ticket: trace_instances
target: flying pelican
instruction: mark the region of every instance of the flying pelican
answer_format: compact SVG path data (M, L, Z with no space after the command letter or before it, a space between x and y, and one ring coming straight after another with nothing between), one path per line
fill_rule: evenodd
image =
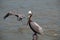
M43 35L44 34L41 26L39 26L36 22L32 21L31 16L32 18L32 14L31 9L28 13L29 17L28 15L28 19L27 26L29 24L30 27L34 33L33 35L33 40L35 39L36 40L37 40L37 34L39 34ZM35 37L35 38L34 39L34 37Z
M14 15L15 16L16 16L18 21L21 21L24 17L25 19L25 15L21 14L17 14L14 12L11 11L7 13L4 17L5 20L8 16Z

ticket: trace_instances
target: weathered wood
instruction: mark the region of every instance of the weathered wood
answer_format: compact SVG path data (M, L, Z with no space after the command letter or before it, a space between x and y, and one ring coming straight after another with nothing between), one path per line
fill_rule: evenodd
M36 33L34 34L33 35L33 39L31 40L38 40L38 37Z

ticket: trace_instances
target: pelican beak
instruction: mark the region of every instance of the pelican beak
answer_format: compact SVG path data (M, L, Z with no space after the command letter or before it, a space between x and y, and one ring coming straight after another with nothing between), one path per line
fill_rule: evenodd
M29 14L27 19L29 20L30 16ZM29 22L30 21L27 21L27 26Z
M28 15L28 19L30 16L31 15Z
M28 17L29 19L31 15L32 17L32 14L29 14Z

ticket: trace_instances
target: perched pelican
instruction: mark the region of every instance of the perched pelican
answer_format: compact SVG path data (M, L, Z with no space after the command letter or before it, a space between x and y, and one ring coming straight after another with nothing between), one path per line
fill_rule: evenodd
M15 16L16 16L18 21L23 20L21 19L25 18L25 15L21 14L17 14L14 12L11 11L7 13L4 17L5 20L8 16L14 15Z
M39 26L36 22L32 21L31 16L32 18L32 12L30 10L28 13L29 17L28 15L28 21L27 25L28 23L30 27L34 33L33 37L36 36L35 37L36 39L35 40L36 40L37 40L37 34L39 34L43 35L44 34L41 26ZM35 38L32 39L34 40Z

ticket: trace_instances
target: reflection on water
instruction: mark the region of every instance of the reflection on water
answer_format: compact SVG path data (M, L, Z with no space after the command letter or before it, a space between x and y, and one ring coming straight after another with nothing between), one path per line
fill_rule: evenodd
M9 10L15 10L18 12L16 13L21 13L26 15L27 16L28 11L30 8L33 12L33 19L32 20L36 21L38 24L42 26L45 34L42 38L39 34L39 40L60 40L60 0L0 0L0 40L32 40L32 37L33 33L29 27L29 25L27 29L27 26L25 24L27 23L27 19L23 19L23 26L22 23L16 20L16 17L12 16L8 16L10 17L5 20L4 21L3 17Z

